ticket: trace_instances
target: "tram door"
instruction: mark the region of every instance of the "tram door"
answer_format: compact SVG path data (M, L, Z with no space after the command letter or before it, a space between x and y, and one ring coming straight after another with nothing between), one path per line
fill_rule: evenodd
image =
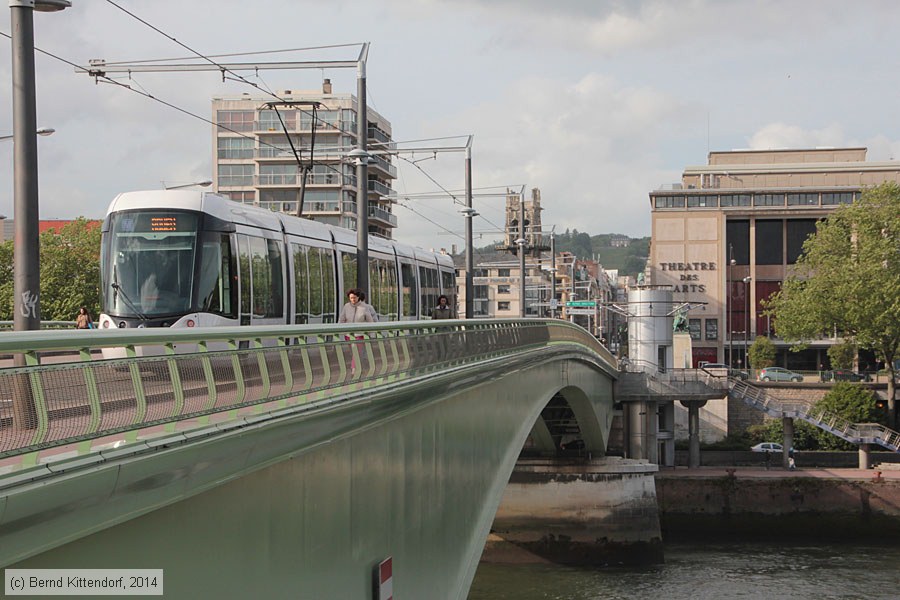
M280 324L285 322L284 303L284 258L279 240L246 235L237 235L240 283L240 325Z

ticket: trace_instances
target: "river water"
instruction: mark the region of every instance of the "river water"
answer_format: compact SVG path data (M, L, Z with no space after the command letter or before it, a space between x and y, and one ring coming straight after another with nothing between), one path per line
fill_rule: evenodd
M676 599L717 600L729 598L795 600L859 599L863 600L900 599L900 539L890 547L853 544L811 544L687 543L665 544L666 564L651 567L586 569L549 565L508 565L480 564L467 600L539 600Z

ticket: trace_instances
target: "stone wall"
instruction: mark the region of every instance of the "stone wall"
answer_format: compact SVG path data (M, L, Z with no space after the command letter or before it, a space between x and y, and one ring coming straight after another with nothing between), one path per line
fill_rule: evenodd
M548 562L578 565L641 564L662 562L662 550L654 475L658 467L647 462L608 457L578 464L563 464L557 461L520 461L510 479L495 517L491 533L481 559L486 562Z
M882 540L895 538L900 532L900 481L886 479L882 481L791 477L769 478L713 477L680 477L668 474L657 478L656 484L663 540L739 536L743 539L847 540L854 539Z

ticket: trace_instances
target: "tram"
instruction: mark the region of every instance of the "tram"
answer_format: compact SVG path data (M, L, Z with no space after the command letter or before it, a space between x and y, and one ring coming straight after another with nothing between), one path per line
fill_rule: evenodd
M101 314L98 321L99 328L180 327L334 323L345 300L345 291L355 287L357 276L356 232L236 202L214 193L183 190L123 192L112 201L102 227L101 264ZM440 294L447 295L455 305L455 275L452 257L369 236L369 301L382 321L427 319Z

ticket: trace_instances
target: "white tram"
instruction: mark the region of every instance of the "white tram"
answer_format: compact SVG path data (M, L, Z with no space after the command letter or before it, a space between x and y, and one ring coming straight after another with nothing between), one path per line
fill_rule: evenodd
M118 195L110 205L102 228L100 328L174 327L335 323L348 289L355 287L357 275L356 232L239 203L213 193L182 190L128 192ZM455 305L455 277L452 257L369 236L369 301L383 321L427 319L440 294L447 295Z

